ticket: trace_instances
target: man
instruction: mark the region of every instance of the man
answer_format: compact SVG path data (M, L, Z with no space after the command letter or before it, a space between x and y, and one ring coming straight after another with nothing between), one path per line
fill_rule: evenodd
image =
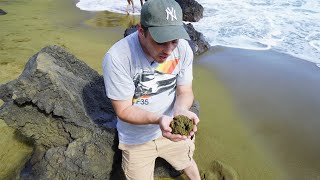
M122 151L122 167L127 179L138 180L149 180L153 179L155 160L157 157L161 157L171 164L176 170L183 170L188 177L193 180L200 180L199 172L196 164L193 159L194 145L192 138L197 129L198 116L189 110L194 98L192 88L192 68L193 52L185 39L189 39L189 36L183 27L181 6L173 0L149 0L142 6L140 23L138 27L138 31L117 42L105 55L103 63L103 72L107 95L111 100L115 111L118 117L117 127L119 138L119 147ZM175 115L185 115L189 117L195 125L193 130L188 137L171 133L170 123Z

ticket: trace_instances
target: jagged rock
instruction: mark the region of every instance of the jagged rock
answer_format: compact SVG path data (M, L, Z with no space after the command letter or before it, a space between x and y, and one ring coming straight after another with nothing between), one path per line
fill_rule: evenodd
M184 28L185 28L189 35L191 40L189 41L188 41L195 55L200 55L200 54L205 52L210 48L210 44L206 41L202 33L196 31L191 23L187 23L189 24L184 24Z
M204 9L203 6L196 1L194 0L175 0L181 7L183 14L183 19L184 21L193 22L198 22L202 17L203 19L203 13Z
M0 9L0 15L6 15L8 13L4 11L5 10Z
M204 39L203 34L195 30L191 23L187 24L184 24L184 27L189 35L191 40L188 40L190 46L193 51L194 55L200 55L200 54L205 52L206 51L210 48L210 44ZM137 31L137 25L132 25L131 27L126 29L124 33L124 37L136 31Z
M31 179L93 179L110 179L114 157L120 156L116 151L117 142L116 129L107 127L112 127L115 119L115 115L110 102L105 96L103 82L103 78L84 63L62 49L56 46L50 46L45 48L30 58L23 72L18 79L0 86L1 98L5 103L0 110L0 117L11 127L17 129L19 133L28 138L34 143L34 152L29 163L32 168L30 173L20 178Z
M124 38L125 37L137 31L138 29L138 25L136 24L137 25L133 25L125 30L124 34Z
M121 151L117 149L118 144L117 133L115 126L115 114L110 101L105 94L104 82L102 76L74 56L57 46L48 46L30 58L24 70L19 78L8 83L0 86L0 99L4 100L4 105L0 107L0 118L4 120L9 126L15 128L23 136L29 139L34 145L34 151L32 157L25 167L21 174L20 179L123 179L123 174L121 171ZM155 175L161 177L177 176L180 173L176 171L167 163L157 163Z

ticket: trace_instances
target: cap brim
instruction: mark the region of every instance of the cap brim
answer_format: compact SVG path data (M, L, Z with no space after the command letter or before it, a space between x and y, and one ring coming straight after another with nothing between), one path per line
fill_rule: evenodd
M148 29L152 37L156 42L161 43L167 42L170 41L177 39L185 39L190 40L190 38L184 27L179 25L180 26L168 26L152 27L148 27Z

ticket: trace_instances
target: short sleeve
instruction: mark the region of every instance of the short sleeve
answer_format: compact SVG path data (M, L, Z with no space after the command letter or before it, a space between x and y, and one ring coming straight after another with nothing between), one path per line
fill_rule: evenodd
M183 46L180 51L181 55L179 56L182 58L181 61L182 62L180 70L178 74L177 81L177 85L186 85L192 83L193 77L193 52L187 41L185 41Z
M103 68L103 75L107 97L113 100L125 100L132 99L132 98L134 94L134 84L132 79L130 75L130 68L129 63L126 63L127 60L119 60L113 57L108 53L107 53L104 58L102 66Z

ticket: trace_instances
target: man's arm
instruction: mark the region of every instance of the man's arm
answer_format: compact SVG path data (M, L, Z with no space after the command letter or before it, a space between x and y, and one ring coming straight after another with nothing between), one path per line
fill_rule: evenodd
M112 104L115 111L118 117L122 120L128 123L135 124L159 124L159 122L161 115L154 113L148 111L132 105L132 100L112 100Z
M183 140L187 138L186 136L177 135L171 133L172 129L170 127L170 123L172 120L172 118L168 116L164 115L162 115L148 111L132 105L132 100L111 100L112 102L113 107L118 117L122 120L128 123L135 124L159 124L162 131L163 136L173 141L178 141Z
M192 132L191 132L189 137L191 137L197 130L197 126L196 126L200 120L199 119L197 115L189 110L192 105L194 98L192 87L192 85L191 83L187 85L178 85L176 91L176 101L174 105L174 116L179 115L184 115L188 117L189 117L189 119L193 120L194 125L195 125Z

